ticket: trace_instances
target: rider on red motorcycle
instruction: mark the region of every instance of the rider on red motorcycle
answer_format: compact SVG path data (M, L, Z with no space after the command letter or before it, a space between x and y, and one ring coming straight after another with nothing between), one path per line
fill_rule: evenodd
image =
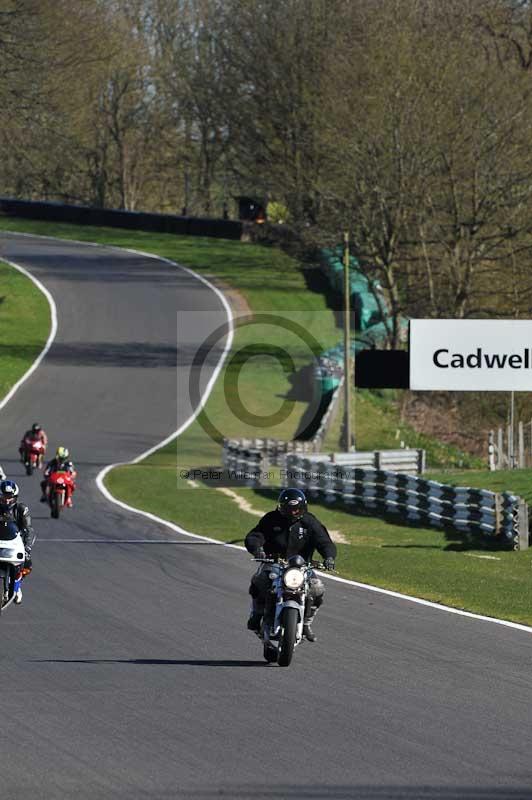
M25 444L25 439L36 440L40 441L43 445L44 449L44 456L48 442L48 438L46 433L39 423L34 423L31 429L25 432L20 442L19 451L22 460L23 460L26 447Z
M69 458L69 452L66 447L60 446L57 449L55 458L48 463L44 472L44 478L41 484L42 495L41 502L47 502L46 491L49 476L56 471L65 471L69 473L74 480L77 474L73 463ZM67 486L67 496L65 502L66 507L72 507L72 495L76 487L73 479L72 481L72 487Z

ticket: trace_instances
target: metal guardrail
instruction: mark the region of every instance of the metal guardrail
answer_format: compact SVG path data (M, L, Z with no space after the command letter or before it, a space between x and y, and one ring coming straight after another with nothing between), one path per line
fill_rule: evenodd
M360 510L386 515L396 515L406 522L456 530L467 533L480 533L491 538L500 538L517 549L528 548L528 508L524 500L508 492L498 494L487 490L451 486L395 471L362 467L356 465L302 457L294 454L288 456L284 478L285 485L300 488L311 498L321 497L327 502L340 501L355 511Z
M398 449L396 450L382 450L365 452L363 451L332 453L328 459L334 464L367 468L386 469L409 474L424 474L426 462L426 452L422 449ZM323 461L323 455L315 457Z
M333 391L327 408L320 422L319 426L311 440L314 451L319 451L321 448L329 430L335 419L339 410L340 400L344 383L344 377L343 374L338 385Z
M309 460L317 462L329 462L334 464L381 469L387 468L399 472L423 474L425 467L425 451L421 449L408 449L373 451L360 451L325 454L314 452L315 443L302 441L284 441L273 439L225 439L223 446L223 460L224 466L236 469L240 460L251 466L260 464L265 472L269 465L285 467L288 455L295 454L306 455Z

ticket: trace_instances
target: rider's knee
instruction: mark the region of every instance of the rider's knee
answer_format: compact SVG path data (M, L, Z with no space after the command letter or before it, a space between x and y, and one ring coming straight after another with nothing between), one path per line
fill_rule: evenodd
M310 580L309 592L312 602L315 607L319 607L323 602L323 597L325 589L324 585L320 578L315 577Z

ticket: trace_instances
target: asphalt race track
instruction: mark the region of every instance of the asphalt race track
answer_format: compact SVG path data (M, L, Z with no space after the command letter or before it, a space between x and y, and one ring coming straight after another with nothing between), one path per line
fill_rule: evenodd
M190 415L185 382L190 360L176 345L176 312L209 309L190 330L190 342L198 342L226 319L220 299L196 277L162 262L109 249L1 234L0 256L25 267L49 289L58 305L58 337L43 362L0 413L0 463L18 482L33 512L38 541L34 549L34 571L26 585L22 606L9 608L0 621L2 685L0 751L3 796L11 798L191 798L378 800L519 800L532 797L532 638L530 634L329 581L326 602L316 624L319 642L301 645L289 670L264 664L257 639L247 631L249 558L240 551L189 539L109 503L96 488L95 476L106 464L130 460L169 435ZM69 446L81 474L75 508L56 522L38 501L38 477L26 478L16 456L20 434L35 420L49 431L52 446Z

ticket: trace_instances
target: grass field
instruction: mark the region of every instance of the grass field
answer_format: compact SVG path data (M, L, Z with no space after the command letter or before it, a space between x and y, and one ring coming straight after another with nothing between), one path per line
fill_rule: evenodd
M312 509L344 543L339 543L339 572L343 576L480 613L532 624L531 554L489 550L480 542L472 544L436 531L406 527L316 504ZM3 220L0 227L129 247L163 255L236 287L254 311L296 312L312 327L319 327L326 345L339 339L332 312L327 309L323 296L308 290L299 265L276 250L236 242L155 235L145 233L43 223ZM138 507L138 480L151 489L143 494L150 499L143 507L190 530L226 541L240 542L257 519L215 488L195 487L176 480L176 463L183 467L220 463L220 447L195 423L175 442L162 449L140 464L117 469L107 476L107 486L116 497ZM249 406L259 414L278 407L279 397L271 401L271 395L295 396L293 412L275 434L290 437L304 414L304 403L297 399L297 389L266 351L248 365L241 378ZM385 399L366 392L357 397L357 431L359 448L396 446L398 429L404 435ZM448 483L511 490L530 498L531 471L492 474L477 471L447 472L430 476ZM227 425L224 433L242 435L242 426L237 419L230 420L220 378L207 405L208 414ZM275 501L275 492L239 489L237 494L261 512L270 509ZM237 330L235 348L255 342L246 329ZM459 464L459 454L442 451L441 464ZM299 368L308 357L308 352L296 352ZM277 335L267 345L284 344L284 334ZM270 401L257 388L257 383L270 391ZM437 452L439 443L431 442ZM419 446L413 439L408 445Z
M30 279L7 264L0 262L0 398L4 397L9 390L26 372L45 345L50 329L50 310L46 298ZM25 425L27 420L20 424Z

